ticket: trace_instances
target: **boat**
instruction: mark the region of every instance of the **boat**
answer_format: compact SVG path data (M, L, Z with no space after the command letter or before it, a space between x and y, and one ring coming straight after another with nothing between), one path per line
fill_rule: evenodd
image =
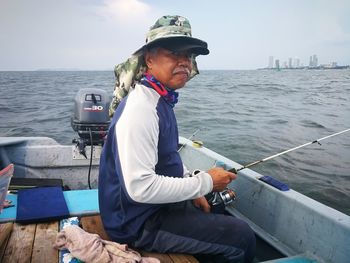
M267 177L258 173L205 147L201 142L179 137L179 152L184 163L191 172L196 169L207 170L219 164L227 170L236 169L238 173L238 178L229 184L227 191L215 195L216 200L221 200L220 205L225 204L225 212L243 220L249 224L256 234L257 240L257 251L255 262L323 262L344 263L349 262L350 226L350 216L327 206L292 189L275 179L269 180L262 180ZM102 150L103 139L108 129L109 120L108 113L108 101L106 92L98 89L86 89L79 91L75 99L75 113L71 120L72 128L79 134L79 139L73 140L74 144L68 145L62 145L52 138L48 137L0 137L0 164L2 168L10 164L14 164L14 174L11 181L22 181L22 187L31 187L51 183L55 184L59 182L61 187L67 190L64 197L71 196L71 200L87 205L87 210L81 211L79 215L99 214L97 196L98 172L100 155ZM47 246L40 243L54 238L53 233L57 233L57 221L55 226L47 225L36 225L28 228L30 233L39 231L38 248L34 249L30 244L38 242L29 240L24 233L23 238L31 248L25 261L42 262L37 257L47 262L48 255L56 254L51 250L44 250ZM11 256L27 249L15 245L17 241L13 241L11 250L6 255L9 263ZM182 255L175 260L166 262L197 262ZM0 223L17 219L13 216L5 218L0 213ZM78 195L83 192L89 194L92 199L79 196L83 201L76 201ZM22 245L22 240L18 230L15 234ZM0 262L3 251L0 243ZM69 215L75 215L70 208ZM0 242L4 239L0 233ZM95 218L93 225L97 226ZM20 263L22 258L16 258ZM23 182L30 181L29 185Z
M258 238L256 262L328 262L341 263L349 262L350 220L349 216L316 201L292 189L282 191L259 179L264 176L248 168L239 171L238 178L229 185L229 189L234 189L236 196L235 201L230 203L226 206L226 211L234 216L242 219L249 223ZM80 153L77 145L61 145L51 138L47 137L0 137L0 157L1 163L13 163L15 167L14 178L41 179L53 178L62 180L66 189L76 190L88 189L90 184L92 188L97 188L99 157L102 147L98 145L93 146L92 160L88 153L86 158ZM189 170L199 169L206 170L220 162L228 169L234 168L239 169L242 165L188 139L180 137L181 150L180 154L185 164ZM86 152L90 153L91 147L86 145Z

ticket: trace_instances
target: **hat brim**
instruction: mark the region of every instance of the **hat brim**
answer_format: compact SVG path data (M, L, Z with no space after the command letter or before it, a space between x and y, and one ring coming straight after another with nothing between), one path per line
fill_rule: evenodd
M135 55L142 55L145 50L148 50L157 47L168 49L172 51L188 51L195 55L208 55L209 51L208 46L206 42L196 38L190 37L181 36L181 37L178 36L170 37L169 36L165 38L159 38L153 41L146 44L132 54Z

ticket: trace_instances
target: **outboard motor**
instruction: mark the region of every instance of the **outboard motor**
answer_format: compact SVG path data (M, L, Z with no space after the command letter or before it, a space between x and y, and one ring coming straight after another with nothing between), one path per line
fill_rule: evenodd
M103 145L104 139L107 133L110 122L109 113L108 115L109 105L109 98L105 90L94 88L87 88L85 89L80 89L76 95L74 101L74 115L71 120L71 125L73 130L77 132L80 138L78 139L74 139L72 143L77 143L80 152L86 157L85 152L85 145Z

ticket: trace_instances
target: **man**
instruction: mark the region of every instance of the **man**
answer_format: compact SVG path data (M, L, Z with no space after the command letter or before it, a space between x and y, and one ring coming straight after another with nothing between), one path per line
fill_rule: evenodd
M125 83L136 83L130 92L119 104L115 111L101 157L99 181L99 202L102 221L106 231L112 240L149 251L215 255L220 256L228 262L251 262L254 256L255 244L255 235L246 223L228 215L210 213L210 207L204 196L212 191L221 191L237 176L221 168L213 168L206 172L202 171L192 175L185 169L178 152L178 130L173 109L178 99L177 89L182 88L189 79L197 72L195 60L196 55L207 55L209 51L206 42L191 36L191 29L188 19L178 16L162 16L149 31L145 45L134 53L133 74L117 74L117 76L133 76L133 80L123 81L119 78L117 83L127 90ZM140 80L136 78L140 69L144 69ZM132 64L130 59L127 63Z

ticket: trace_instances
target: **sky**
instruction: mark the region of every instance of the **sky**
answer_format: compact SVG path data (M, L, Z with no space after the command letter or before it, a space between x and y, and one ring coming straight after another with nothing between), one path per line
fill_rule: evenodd
M0 0L0 71L15 70L59 69L98 70L113 70L114 66L124 61L135 51L144 44L146 33L156 20L163 15L174 14L185 16L189 19L192 27L192 35L207 42L211 53L197 58L199 68L207 70L254 69L268 66L268 56L273 56L282 63L290 58L299 58L304 65L308 65L310 56L316 54L321 65L336 62L341 65L350 65L350 0L218 0L214 1L192 0L163 1L158 0L5 0Z

